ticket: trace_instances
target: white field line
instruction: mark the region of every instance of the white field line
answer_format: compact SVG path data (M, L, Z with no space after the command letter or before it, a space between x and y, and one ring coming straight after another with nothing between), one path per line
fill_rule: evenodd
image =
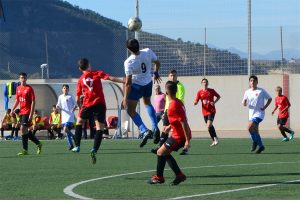
M187 196L183 196L166 199L169 200L174 200L185 199L197 197L208 196L222 194L236 192L248 190L255 189L270 187L271 187L283 184L291 183L300 182L300 180L292 180L294 181L289 181L281 182L274 184L268 184L264 185L256 186L249 187L236 189L230 190L221 191L217 192L207 193L193 195Z
M145 173L152 172L156 170L144 170L146 171L133 172L129 173L119 174L108 176L91 179L72 184L64 188L63 192L67 195L74 198L78 199L87 200L94 200L91 198L79 195L73 192L73 189L78 186L87 183L100 180L118 177L131 175ZM229 167L248 166L269 165L282 164L293 164L300 163L300 161L296 161L294 162L283 162L263 163L241 164L237 164L219 165L199 166L197 167L186 167L181 169L191 169L208 168L225 167ZM227 193L226 191L222 191L221 192L202 194L198 194L200 195L205 196L217 194ZM265 185L261 186L254 186L257 188L263 187L268 187L280 184L283 184L284 182L282 183ZM244 188L240 188L242 189L237 189L237 191L243 190L247 190ZM191 197L186 196L186 197L183 198L191 198ZM184 197L174 197L177 198L182 198ZM250 189L255 189L251 187ZM233 192L237 192L235 191L230 191ZM169 170L171 169L167 169L165 170ZM298 181L293 181L296 182Z

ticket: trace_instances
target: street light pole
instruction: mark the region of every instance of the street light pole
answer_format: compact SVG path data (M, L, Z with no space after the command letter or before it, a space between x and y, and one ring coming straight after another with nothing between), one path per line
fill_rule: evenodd
M248 73L249 77L251 74L251 70L252 56L252 37L251 33L252 35L251 19L251 0L247 0L248 2L248 30Z

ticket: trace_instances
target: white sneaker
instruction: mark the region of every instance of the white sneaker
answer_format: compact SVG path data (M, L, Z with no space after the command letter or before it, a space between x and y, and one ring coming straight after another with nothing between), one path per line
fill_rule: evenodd
M211 147L215 146L216 145L214 140L210 146Z
M214 141L215 146L219 144L218 138L216 137L215 136Z

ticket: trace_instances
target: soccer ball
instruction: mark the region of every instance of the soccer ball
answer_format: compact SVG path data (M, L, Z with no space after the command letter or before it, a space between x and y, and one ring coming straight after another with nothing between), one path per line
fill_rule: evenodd
M131 17L128 22L128 29L131 31L139 31L141 29L142 25L142 21L137 17Z

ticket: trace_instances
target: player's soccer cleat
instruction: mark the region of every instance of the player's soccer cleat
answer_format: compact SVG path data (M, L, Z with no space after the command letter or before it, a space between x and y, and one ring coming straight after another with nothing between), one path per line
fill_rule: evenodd
M284 142L288 142L289 140L289 138L285 137L280 141Z
M186 176L183 174L179 175L177 175L175 179L169 184L172 185L176 185L180 184L180 183L185 181L186 180Z
M37 153L38 155L41 154L42 149L42 145L43 146L41 142L37 145Z
M19 156L28 155L28 152L25 150L23 150L17 154Z
M257 143L254 142L252 143L251 152L254 152L257 148L258 144L257 146Z
M183 148L182 153L181 151L180 155L188 155L188 149Z
M75 147L72 145L69 146L69 151L73 149Z
M156 154L157 154L157 152L159 148L157 147L158 148L153 149L155 148L151 149L151 153Z
M96 153L94 149L92 149L90 153L92 162L92 164L96 164Z
M256 152L256 154L259 154L266 149L264 148L266 147L263 146L259 147L259 148Z
M210 146L211 147L213 147L217 145L215 141L214 140Z
M152 138L152 132L153 131L149 130L144 134L144 136L141 143L140 144L141 149L144 145L146 145L148 139Z
M72 150L72 152L77 153L81 152L80 151L80 147L74 147Z
M294 136L295 132L294 134L294 131L291 131L289 139L292 140L293 140Z
M151 177L152 178L148 180L147 183L150 184L161 184L165 182L165 181L164 177L160 177L156 175L155 175Z
M153 134L153 140L154 144L157 144L160 140L160 130L158 128L158 127L154 129L153 132L154 136Z

